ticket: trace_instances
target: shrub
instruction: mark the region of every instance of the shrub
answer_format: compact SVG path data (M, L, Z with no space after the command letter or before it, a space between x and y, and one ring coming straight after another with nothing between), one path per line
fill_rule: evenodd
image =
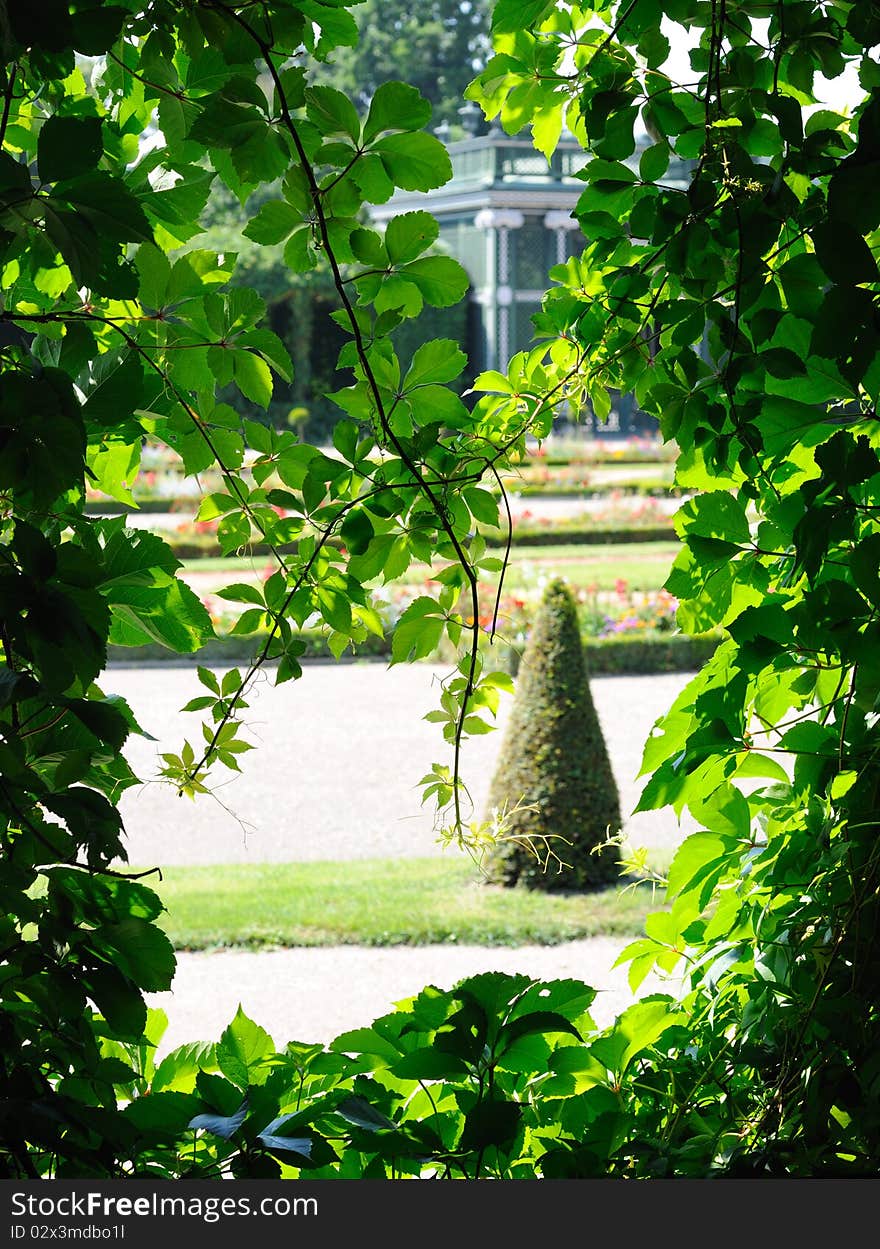
M599 721L591 696L574 601L565 583L556 579L546 591L522 658L515 701L488 799L488 808L509 811L511 824L508 835L500 838L486 859L489 880L511 886L518 883L547 890L599 888L618 878L618 849L608 844L597 854L595 848L620 829L619 798ZM567 866L556 870L552 856L557 855Z

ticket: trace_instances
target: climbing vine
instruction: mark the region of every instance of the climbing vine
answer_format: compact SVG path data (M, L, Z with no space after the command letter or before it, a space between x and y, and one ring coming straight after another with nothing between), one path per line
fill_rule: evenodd
M438 227L425 211L402 215L382 235L365 224L364 203L441 185L451 172L444 146L424 129L431 109L412 86L392 82L378 88L363 118L340 91L309 84L308 68L357 38L354 18L341 3L95 3L54 0L38 19L32 6L10 0L3 8L2 134L0 484L2 491L2 792L6 903L4 1049L12 1107L3 1133L13 1171L51 1167L113 1168L118 1141L94 1127L117 1101L102 1037L138 1039L147 1020L142 991L169 987L174 953L154 921L162 908L157 894L127 873L118 798L136 780L121 753L128 734L140 731L131 709L97 684L110 644L135 647L149 641L192 654L213 634L207 611L176 574L179 563L159 536L84 514L85 482L108 498L130 504L145 436L171 447L187 476L217 469L224 487L201 500L200 519L218 519L218 541L228 555L257 538L270 550L276 569L260 589L234 582L222 595L242 607L237 633L266 635L249 667L217 677L202 669L205 694L187 707L207 714L202 740L165 755L162 775L185 796L207 791L216 767L236 770L249 747L243 721L251 680L270 661L276 683L300 677L298 628L317 615L337 655L382 628L370 586L401 574L414 558L436 563L442 584L438 598L417 598L396 627L393 663L427 655L443 631L470 648L444 687L442 719L452 758L425 779L426 795L451 814L442 831L467 846L476 844L459 762L466 737L486 730L508 677L482 671L476 577L487 561L473 519L498 519L497 501L480 483L523 436L501 438L449 388L465 366L464 352L450 339L427 342L401 363L393 332L426 305L443 308L459 300L468 280L455 260L430 253ZM265 305L253 291L230 284L236 256L198 248L199 218L217 178L244 203L261 186L281 185L249 221L244 234L258 245L281 245L292 273L306 273L324 258L341 308L334 316L348 335L338 366L355 380L332 395L340 411L331 453L239 415L215 396L225 386L265 408L277 377L290 380L290 360L281 341L261 324Z
M463 296L467 278L453 259L430 253L438 227L426 211L396 216L383 234L366 224L365 205L444 184L451 168L419 92L401 82L380 85L362 116L343 93L311 81L311 69L358 36L344 0L6 1L0 4L0 296L0 845L3 895L0 1054L2 1168L8 1176L541 1175L876 1174L878 1153L878 737L878 318L880 19L873 4L644 0L609 6L499 0L493 19L495 55L468 93L512 133L527 125L546 154L567 124L586 151L577 214L589 242L583 255L552 271L533 350L477 380L471 407L452 387L467 363L458 343L436 339L401 360L394 335L426 305L445 308ZM175 955L158 926L161 896L127 870L118 798L136 779L123 756L136 711L99 687L109 643L197 653L213 626L161 537L84 514L85 485L129 503L145 436L171 447L189 476L216 468L224 486L199 504L230 555L259 537L276 568L261 588L233 583L222 594L242 607L239 633L268 632L247 669L205 676L203 740L164 756L164 776L183 795L198 795L247 751L247 693L262 668L280 682L301 677L299 628L319 617L337 655L381 628L371 591L418 559L435 565L439 595L418 597L396 624L393 663L427 656L445 631L462 653L436 711L450 756L423 780L445 836L475 850L487 833L471 815L460 766L467 737L487 730L507 678L482 669L478 575L493 564L474 523L499 520L498 473L531 435L545 437L559 404L608 413L610 389L631 392L678 448L677 483L694 493L675 518L682 545L669 579L686 632L722 627L727 638L648 739L642 807L687 807L702 829L684 841L668 872L668 902L626 954L634 987L654 968L682 975L681 995L652 995L597 1034L585 985L487 975L445 994L430 988L401 1010L322 1049L292 1041L283 1052L240 1013L216 1044L194 1042L154 1065L159 1026L142 994L170 986ZM240 415L216 396L224 386L265 407L291 365L256 293L230 284L236 257L198 247L201 215L217 179L245 204L257 188L281 182L244 229L254 244L281 247L293 273L329 266L344 333L332 454ZM670 77L668 23L687 20L694 43L685 82ZM822 107L820 78L858 77L852 109ZM671 159L688 162L686 177L667 178ZM640 119L652 139L635 160Z
M675 517L681 548L665 586L681 600L677 620L686 633L722 626L727 639L654 729L643 754L646 782L638 809L688 809L702 830L685 840L668 873L669 912L649 918L646 935L626 952L634 987L655 966L684 976L687 1049L646 1070L663 1110L648 1141L630 1136L621 1153L636 1170L650 1154L650 1172L876 1174L878 1145L878 759L878 452L880 199L875 178L880 158L880 13L875 5L788 0L769 5L723 0L590 6L498 0L494 20L496 55L469 92L512 133L529 121L540 150L551 152L565 122L588 152L576 215L589 241L583 256L556 270L536 328L546 341L489 388L508 410L532 410L578 352L586 363L563 388L570 405L607 411L609 388L631 392L679 450L675 480L694 494ZM669 74L670 40L685 38L668 20L688 23L690 52L680 74ZM849 102L829 108L826 93L844 82Z

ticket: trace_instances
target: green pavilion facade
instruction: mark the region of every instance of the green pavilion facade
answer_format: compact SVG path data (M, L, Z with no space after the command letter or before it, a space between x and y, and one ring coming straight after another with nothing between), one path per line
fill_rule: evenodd
M430 194L399 192L385 204L370 208L373 220L380 226L399 213L427 208L440 224L440 244L462 264L470 277L466 341L471 376L485 369L505 369L512 355L533 345L532 316L539 311L550 268L581 252L586 241L572 213L585 186L575 175L584 164L584 152L575 139L563 136L549 161L533 147L529 138L510 138L498 125L448 145L454 175L446 185ZM655 432L656 426L627 399L615 404L606 423L591 422L594 435L616 437ZM436 133L446 140L448 127L440 126ZM465 108L463 121L475 127ZM628 161L637 168L639 151Z

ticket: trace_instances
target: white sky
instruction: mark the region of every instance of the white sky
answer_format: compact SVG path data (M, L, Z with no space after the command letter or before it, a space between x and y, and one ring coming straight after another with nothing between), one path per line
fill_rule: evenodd
M814 91L821 103L806 109L808 113L822 107L830 107L836 111L846 113L861 99L864 93L858 81L858 64L850 64L843 74L832 80L817 74L814 83ZM674 80L687 81L694 77L688 59L688 51L699 42L700 31L688 28L664 20L662 27L670 43L671 53L663 68ZM763 41L769 22L753 21L753 29L757 38Z

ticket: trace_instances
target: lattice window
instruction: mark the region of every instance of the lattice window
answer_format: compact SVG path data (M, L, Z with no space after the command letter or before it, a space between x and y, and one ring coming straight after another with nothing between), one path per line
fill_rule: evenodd
M502 149L499 153L500 177L506 181L536 180L547 181L551 176L547 161L543 156L529 149Z
M566 232L566 254L567 258L576 257L580 256L586 245L586 239L581 231L579 229Z
M475 227L472 223L454 222L441 227L441 238L468 273L472 286L477 288L487 284L486 241L486 232Z
M491 149L483 148L477 148L468 151L458 152L453 155L453 167L455 179L461 181L471 181L476 180L491 181L494 171L494 159Z
M511 347L512 353L528 350L535 345L533 340L535 332L531 317L541 311L540 301L517 301L515 305L515 328L512 337Z
M544 227L543 215L527 217L523 226L517 230L511 231L514 259L514 279L517 290L542 290L546 288L549 268L555 263L555 235Z
M584 165L586 161L585 153L582 150L578 149L574 151L561 151L558 153L560 160L562 177L567 178L573 177Z

